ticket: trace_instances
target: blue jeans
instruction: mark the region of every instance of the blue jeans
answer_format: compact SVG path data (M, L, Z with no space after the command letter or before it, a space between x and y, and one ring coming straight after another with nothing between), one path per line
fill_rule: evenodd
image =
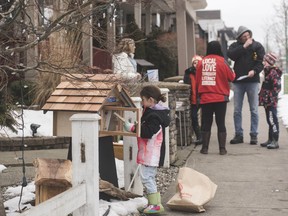
M259 120L258 111L258 99L259 83L253 82L249 83L233 83L234 97L234 120L235 134L238 135L243 136L242 119L242 111L244 96L246 92L247 94L249 105L251 118L250 131L250 136L257 136L258 134L258 124Z
M155 176L156 178L157 171L157 167L156 167L141 165L139 171L141 181L144 187L145 187L148 194L156 193L157 191L157 186Z

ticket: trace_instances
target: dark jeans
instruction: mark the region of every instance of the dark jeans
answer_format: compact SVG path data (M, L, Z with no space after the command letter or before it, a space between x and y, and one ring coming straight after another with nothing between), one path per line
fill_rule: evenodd
M279 137L279 124L277 114L277 109L276 107L268 106L269 107L265 107L266 119L267 122L269 127L269 137L271 137L276 141L278 141Z
M202 125L201 129L203 132L207 132L211 131L211 129L213 121L213 115L215 112L215 117L218 130L218 133L225 132L226 132L225 119L227 106L227 102L219 102L215 103L211 103L203 104L201 105L202 111Z
M197 133L199 131L199 127L198 114L199 107L197 105L193 104L191 104L191 114L192 126L195 133Z

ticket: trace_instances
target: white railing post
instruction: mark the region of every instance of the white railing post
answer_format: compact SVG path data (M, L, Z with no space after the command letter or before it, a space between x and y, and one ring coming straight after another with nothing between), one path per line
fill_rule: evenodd
M169 126L165 128L165 158L163 167L169 168L170 166L170 139ZM167 99L165 103L163 103L164 106L169 107L169 96L168 98L169 89L167 88L160 88L162 94L166 94L165 95Z
M86 204L73 212L73 216L98 216L99 212L99 158L98 154L99 148L99 124L100 116L97 114L74 114L70 119L72 122L72 176L72 181L73 187L78 185L85 181L86 185Z
M136 172L138 166L137 162L136 161L138 148L137 143L137 139L136 137L128 136L124 136L123 139L123 148L124 170L124 180L125 190L128 190L129 186L134 175L136 173L136 175L134 181L133 186L130 191L134 193L139 195L143 195L143 186L140 179L139 173L137 173ZM133 123L136 119L136 113L129 112L125 112L124 114L126 120L130 119ZM132 99L137 108L141 108L141 98L139 97L132 97Z

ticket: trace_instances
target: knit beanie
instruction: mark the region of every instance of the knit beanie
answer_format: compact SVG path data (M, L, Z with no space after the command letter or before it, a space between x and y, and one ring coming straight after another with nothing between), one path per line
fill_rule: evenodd
M240 26L238 29L236 39L239 39L243 33L244 34L245 32L249 32L252 37L252 31L246 27L244 26Z
M194 55L196 56L193 56L192 60L192 64L195 60L200 61L202 60L202 57L198 55Z
M272 66L278 61L278 59L275 53L270 52L270 53L265 54L263 59Z

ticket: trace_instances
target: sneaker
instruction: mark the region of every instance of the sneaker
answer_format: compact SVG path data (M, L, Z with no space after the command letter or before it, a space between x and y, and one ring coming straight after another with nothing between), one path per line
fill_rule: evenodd
M202 145L203 142L202 139L198 139L200 140L196 140L195 143L194 141L195 145Z
M238 144L243 143L243 136L241 135L235 135L234 137L230 142L230 144Z
M257 145L258 140L257 137L258 136L251 136L250 143L252 145Z

